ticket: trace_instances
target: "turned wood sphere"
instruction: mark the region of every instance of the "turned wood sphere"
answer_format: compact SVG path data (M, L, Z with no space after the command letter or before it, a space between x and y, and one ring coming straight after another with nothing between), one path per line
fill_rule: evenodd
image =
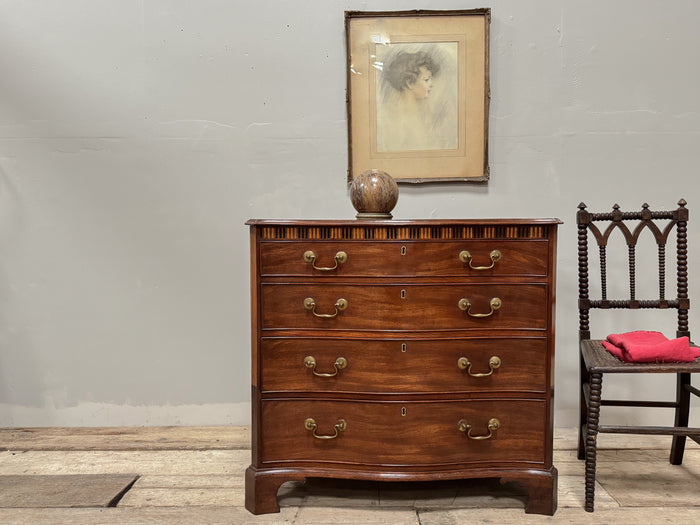
M371 169L363 172L354 178L350 186L350 196L352 204L357 211L356 218L361 219L382 218L391 219L391 213L398 200L399 189L395 180L387 173L381 170Z

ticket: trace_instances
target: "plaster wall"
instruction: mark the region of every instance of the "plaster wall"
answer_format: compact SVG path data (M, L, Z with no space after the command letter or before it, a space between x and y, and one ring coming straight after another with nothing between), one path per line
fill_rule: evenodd
M0 1L0 426L64 426L246 424L250 421L249 291L248 218L353 218L345 182L347 162L344 10L457 9L491 6L490 182L486 185L402 185L395 218L512 217L557 217L565 221L560 229L557 308L556 425L575 426L577 419L577 280L575 210L581 200L595 210L607 210L615 201L625 209L638 209L644 201L657 208L672 207L684 196L690 207L690 297L700 297L696 252L700 231L697 172L700 158L700 31L700 3L693 0L657 1L492 0L486 3L440 0L419 4L407 1L159 0ZM671 385L659 379L644 388L671 396ZM672 334L673 322L657 327ZM621 396L634 385L619 386ZM638 420L623 412L619 420ZM700 330L693 315L690 330Z

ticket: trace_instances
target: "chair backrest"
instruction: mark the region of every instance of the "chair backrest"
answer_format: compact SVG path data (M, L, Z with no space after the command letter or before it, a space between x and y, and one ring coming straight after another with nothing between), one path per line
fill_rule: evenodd
M589 309L677 309L677 328L676 337L689 336L688 321L689 300L688 294L687 235L688 212L685 199L678 202L678 208L670 211L651 211L646 203L642 205L642 210L637 212L621 212L617 203L613 207L613 211L605 213L592 213L587 211L584 203L579 204L577 216L578 236L579 310L579 336L581 340L590 339ZM658 248L658 298L648 299L637 298L636 265L637 246L640 235L646 229L650 230ZM629 280L629 297L624 299L608 299L607 249L612 233L617 229L621 230L622 236L615 236L625 240L628 252ZM589 297L589 231L598 247L600 266L600 298L593 299ZM676 247L676 298L668 298L666 287L666 248L670 235L675 229Z

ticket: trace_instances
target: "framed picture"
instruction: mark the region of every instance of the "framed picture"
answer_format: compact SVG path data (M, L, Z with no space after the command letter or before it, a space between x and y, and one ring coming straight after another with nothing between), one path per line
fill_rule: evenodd
M379 169L387 172L399 182L421 183L428 182L463 181L486 182L488 177L489 38L490 8L454 11L346 12L348 133L349 153L348 182L367 169Z

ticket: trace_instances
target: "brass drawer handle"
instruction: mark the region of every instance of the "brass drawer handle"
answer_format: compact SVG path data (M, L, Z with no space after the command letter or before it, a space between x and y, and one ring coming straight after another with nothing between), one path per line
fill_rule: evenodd
M311 263L314 269L320 271L331 271L337 269L339 265L345 263L348 257L346 252L342 251L338 251L335 255L334 259L336 264L332 267L319 267L315 265L316 256L313 251L309 250L304 253L303 257L306 262Z
M458 360L458 367L462 370L466 370L469 375L473 377L487 377L493 374L494 370L500 367L502 363L501 359L497 356L492 356L488 362L490 370L488 373L472 373L471 369L472 365L467 357L460 357Z
M343 357L338 357L333 364L335 372L331 373L320 373L316 371L316 367L317 363L315 358L312 356L305 357L303 362L305 367L312 369L313 374L318 377L333 377L337 375L340 370L346 368L347 364L347 360Z
M469 439L476 440L483 440L490 439L494 434L500 427L500 423L498 419L494 418L489 420L488 425L489 435L479 435L475 436L471 434L471 426L462 418L458 423L458 428L460 432L466 432Z
M490 254L490 258L492 262L490 266L472 266L472 256L469 251L464 250L459 253L459 259L464 263L468 264L470 269L477 270L486 270L494 268L495 264L502 258L502 253L498 250L493 250Z
M339 298L334 305L335 311L333 314L320 314L315 311L316 305L314 298L306 298L304 301L304 305L305 309L312 311L313 315L320 318L333 318L337 316L339 312L346 309L348 305L348 301L343 298Z
M334 425L334 435L320 435L316 433L317 428L317 424L313 418L307 418L304 423L305 429L312 432L313 437L317 439L328 440L337 438L341 432L345 431L347 427L347 424L345 420L341 419Z
M486 313L471 313L471 307L472 305L468 299L464 298L460 299L458 303L459 310L465 311L472 317L480 318L487 317L491 315L502 306L502 301L499 297L494 297L489 301L490 308L490 312Z

